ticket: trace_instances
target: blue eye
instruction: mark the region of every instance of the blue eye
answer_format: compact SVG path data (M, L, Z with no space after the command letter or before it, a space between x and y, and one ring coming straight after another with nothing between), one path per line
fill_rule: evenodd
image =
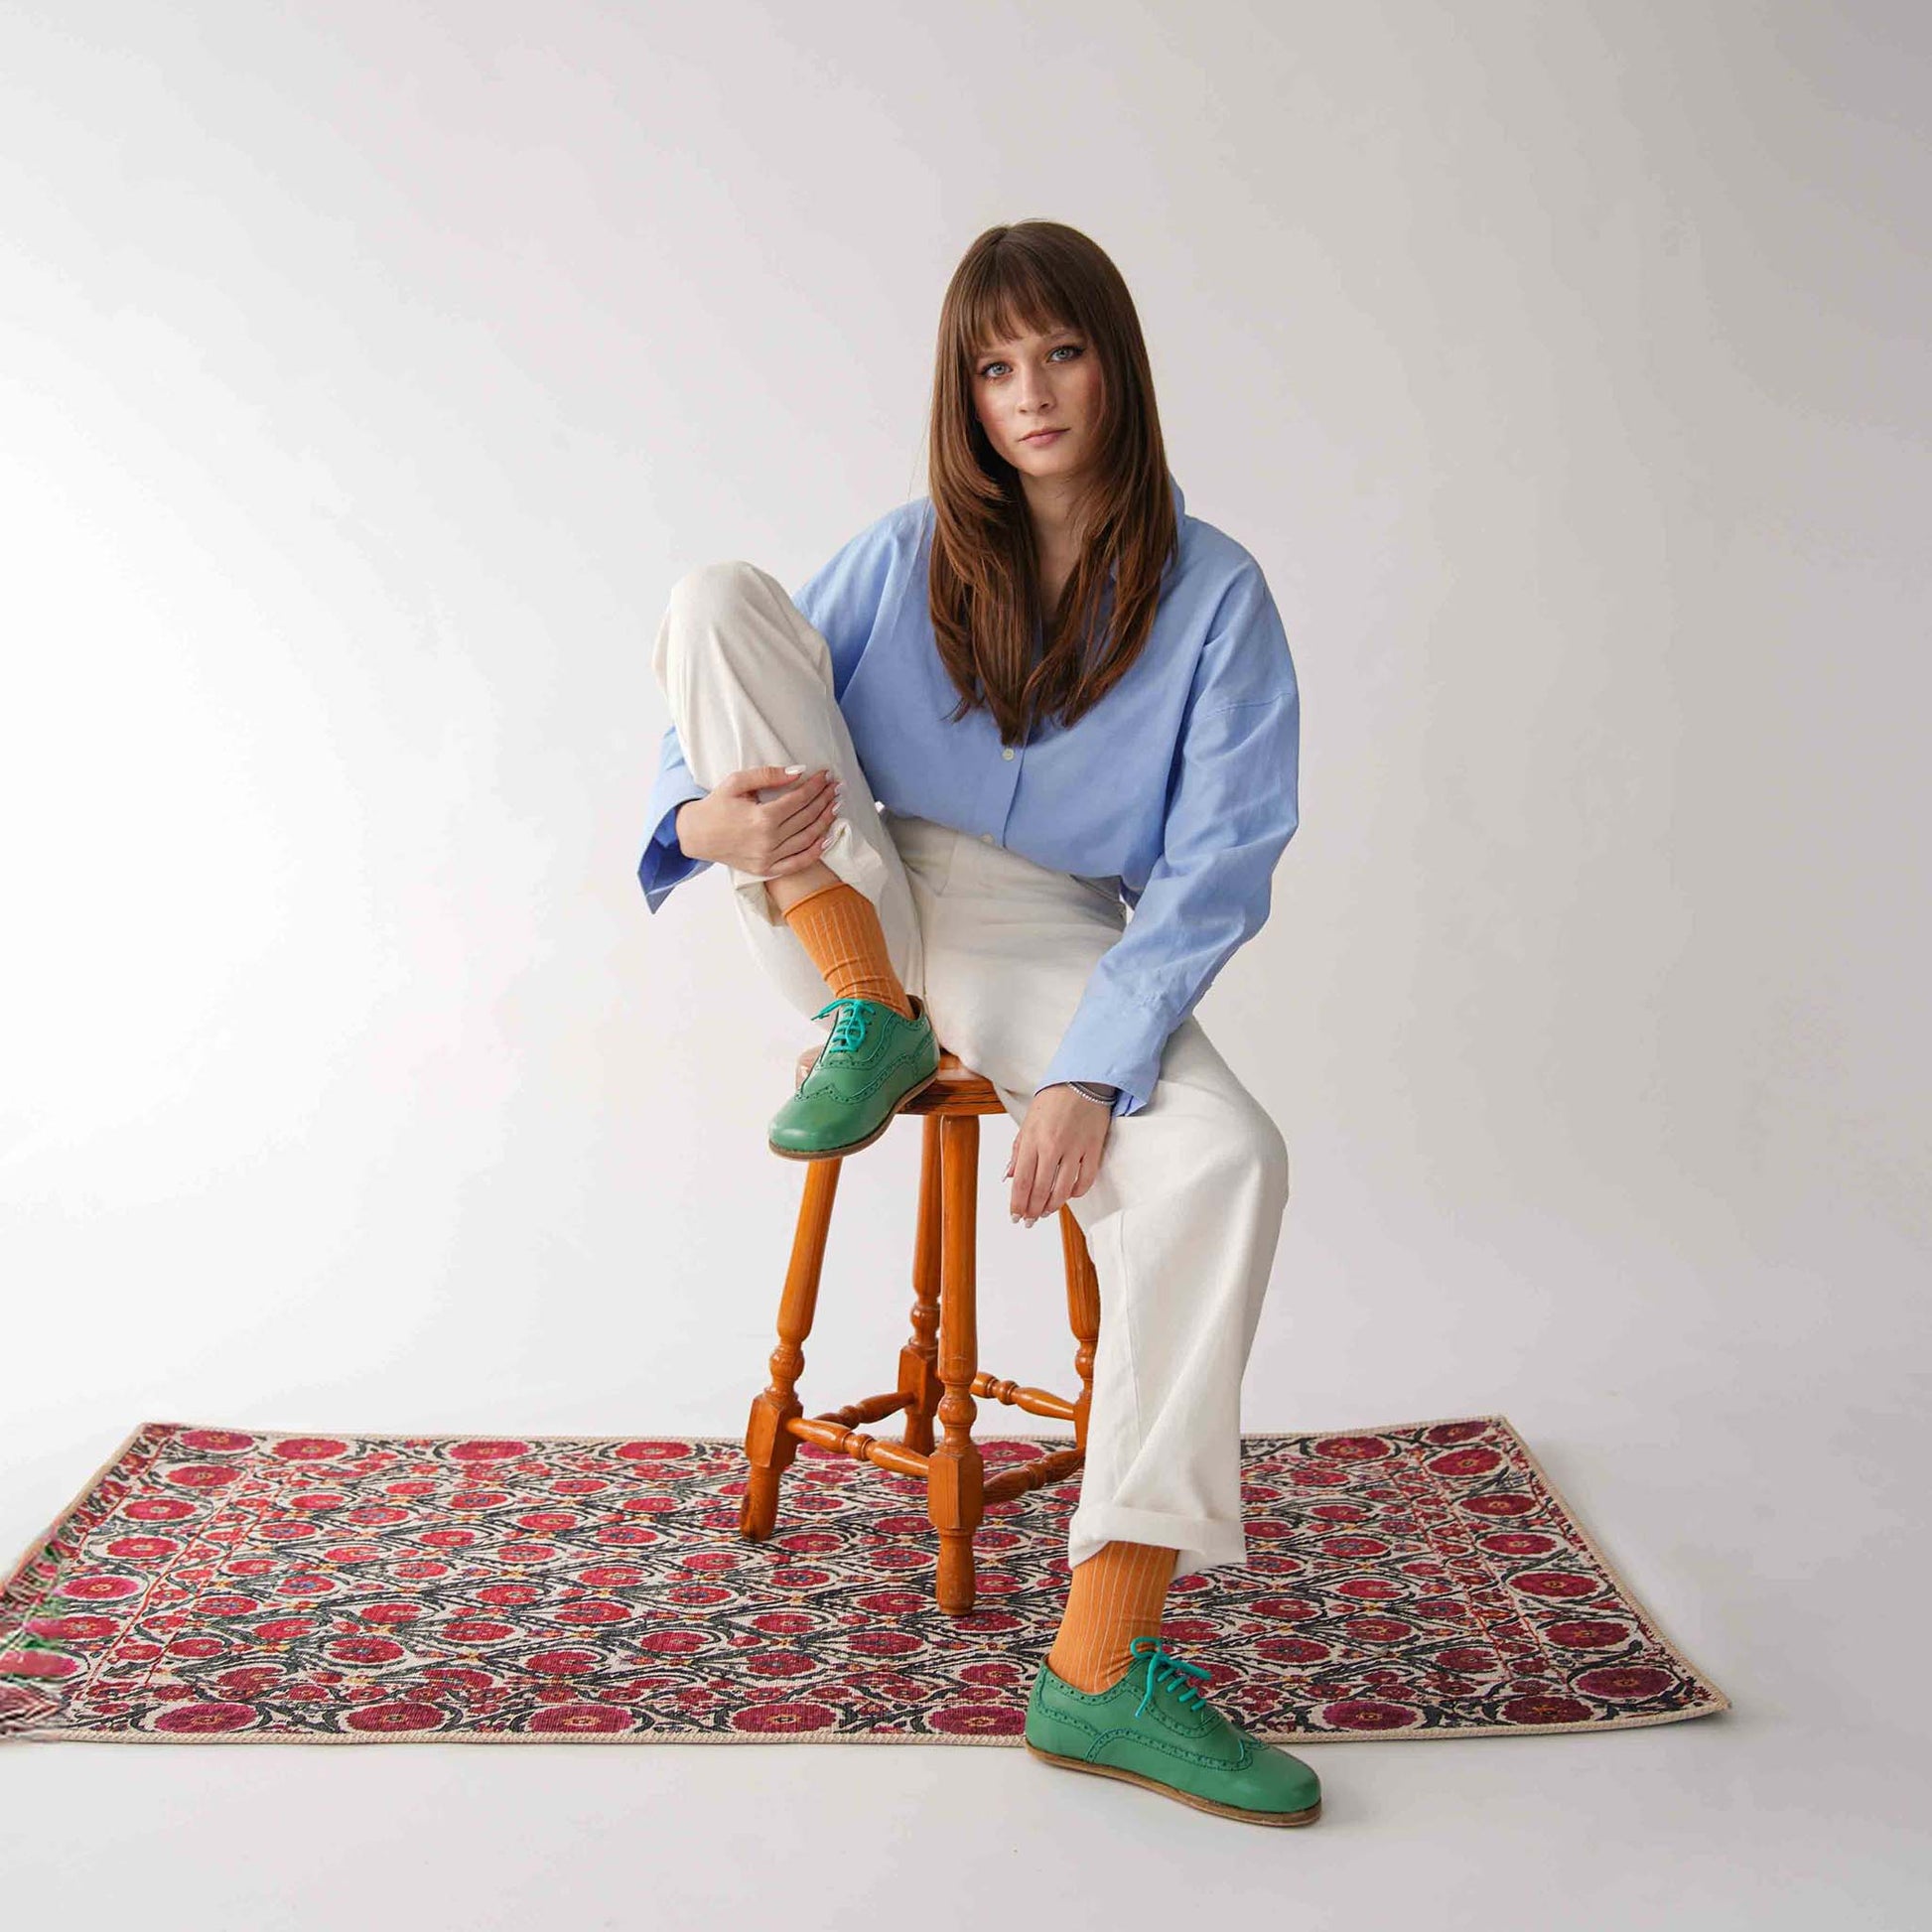
M1076 356L1083 352L1081 345L1076 344L1063 344L1056 346L1050 355L1058 355L1064 348ZM992 369L1010 366L999 360L995 360L981 366L978 372L982 378L987 378Z

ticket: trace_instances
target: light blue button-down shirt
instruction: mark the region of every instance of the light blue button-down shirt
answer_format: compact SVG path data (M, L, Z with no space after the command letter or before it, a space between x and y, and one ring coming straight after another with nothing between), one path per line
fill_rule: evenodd
M958 695L938 656L926 601L932 503L922 496L890 511L857 534L792 599L829 644L835 694L874 796L898 814L925 818L1001 844L1054 871L1114 880L1131 912L1121 936L1099 959L1039 1087L1077 1078L1116 1085L1115 1116L1137 1113L1153 1097L1166 1040L1270 911L1272 874L1299 821L1299 688L1285 629L1260 565L1236 540L1184 511L1183 495L1170 474L1180 538L1145 648L1122 680L1070 729L1049 721L1010 748L985 710L945 723ZM713 863L689 858L675 841L676 808L708 791L689 771L673 725L665 731L638 876L652 913L679 882Z

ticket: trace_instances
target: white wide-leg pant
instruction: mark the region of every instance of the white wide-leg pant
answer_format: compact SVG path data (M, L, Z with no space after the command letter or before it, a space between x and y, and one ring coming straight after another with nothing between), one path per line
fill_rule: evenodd
M1285 1138L1190 1016L1169 1036L1156 1093L1139 1113L1112 1121L1098 1175L1068 1206L1085 1234L1097 1274L1101 1315L1081 1492L1069 1529L1070 1566L1116 1538L1176 1549L1175 1578L1246 1560L1240 1489L1240 1390L1290 1194ZM675 586L654 642L652 662L694 778L710 787L738 768L798 763L842 775L847 787L823 863L874 901L901 984L924 999L941 1044L993 1083L1013 1120L1023 1120L1096 961L1118 938L1128 914L1109 887L1045 868L1011 850L925 819L880 811L834 696L829 647L776 580L753 564L735 560L696 568ZM831 995L759 876L727 867L740 923L760 964L802 1016L814 1016Z

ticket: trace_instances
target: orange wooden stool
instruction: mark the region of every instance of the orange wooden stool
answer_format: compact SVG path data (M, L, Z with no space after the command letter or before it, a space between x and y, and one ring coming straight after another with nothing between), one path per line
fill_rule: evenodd
M804 1188L777 1321L779 1342L770 1359L771 1384L753 1403L746 1440L750 1470L739 1523L742 1536L759 1542L773 1534L783 1473L803 1440L890 1471L926 1480L928 1517L938 1535L936 1597L941 1611L964 1615L975 1600L973 1539L986 1505L1022 1495L1071 1475L1083 1465L1099 1320L1098 1283L1083 1232L1066 1205L1058 1209L1069 1311L1081 1391L1076 1401L994 1377L978 1368L975 1272L979 1116L1005 1112L993 1085L942 1048L939 1077L901 1111L924 1118L910 1339L900 1348L897 1389L807 1419L795 1391L814 1314L842 1156L806 1161ZM979 1397L1074 1425L1075 1448L1031 1458L987 1479L971 1433ZM883 1441L860 1429L903 1409L903 1437ZM823 1042L800 1054L795 1078L802 1080ZM934 1447L935 1414L943 1435Z

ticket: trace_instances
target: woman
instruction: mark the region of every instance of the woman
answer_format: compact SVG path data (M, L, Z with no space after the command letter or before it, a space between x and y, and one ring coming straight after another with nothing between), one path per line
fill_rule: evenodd
M1320 1810L1315 1773L1278 1747L1255 1743L1199 1695L1200 1671L1157 1641L1172 1580L1242 1560L1239 1393L1289 1195L1283 1136L1208 1040L1191 1011L1223 964L1268 916L1272 871L1298 822L1299 697L1288 641L1261 569L1239 543L1191 516L1167 467L1147 354L1131 296L1096 244L1061 223L1031 221L987 230L961 261L942 303L931 427L930 494L885 514L852 539L796 596L745 561L702 566L675 586L652 661L672 710L639 877L653 913L678 882L712 863L728 867L741 925L761 964L803 1014L834 1019L825 1048L768 1129L775 1153L819 1159L868 1145L936 1073L940 1041L992 1081L1016 1122L1011 1212L1030 1226L1066 1204L1088 1237L1102 1309L1066 1613L1032 1691L1026 1740L1045 1761L1130 1779L1220 1814L1274 1826L1310 1822Z

